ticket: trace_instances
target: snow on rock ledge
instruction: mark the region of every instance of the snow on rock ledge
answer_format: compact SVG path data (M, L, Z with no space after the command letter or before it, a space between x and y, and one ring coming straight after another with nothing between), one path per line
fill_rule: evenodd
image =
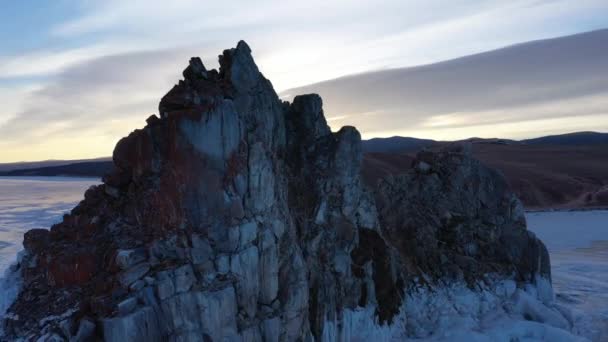
M517 288L517 284L511 280L504 280L489 284L479 283L474 291L466 283L458 283L447 286L429 287L422 286L408 291L399 313L390 324L382 324L377 321L373 306L344 311L341 321L328 322L321 341L413 341L417 340L430 341L495 341L506 342L522 340L563 341L586 341L586 339L573 335L570 331L573 324L561 308L552 303L543 303L534 286L529 286L525 289Z
M483 327L486 315L502 308L505 317L518 315L556 325L555 329L568 329L567 323L550 305L551 295L549 259L543 244L526 230L521 206L500 175L475 161L463 149L421 154L412 173L382 182L376 190L363 187L360 172L362 154L360 136L354 127L345 127L333 134L325 122L321 98L315 94L295 97L292 104L280 101L268 80L261 75L245 42L239 42L237 47L222 52L219 71L206 69L199 58L192 58L181 79L161 100L158 114L147 118L147 125L119 141L113 155L115 170L103 178L105 183L87 190L84 200L49 231L41 229L26 232L24 266L21 271L23 286L3 322L6 339L145 341L265 341L387 339L394 337L440 338L454 327ZM544 307L529 292L539 288ZM505 280L504 286L489 290L499 280ZM495 274L498 280L488 280L485 274Z

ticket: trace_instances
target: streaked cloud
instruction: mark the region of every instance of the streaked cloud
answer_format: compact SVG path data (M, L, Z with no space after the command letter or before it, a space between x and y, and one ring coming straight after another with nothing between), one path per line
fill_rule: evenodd
M116 140L141 124L149 114L155 112L158 100L181 77L180 73L190 56L199 55L208 67L216 67L216 55L243 38L251 45L260 68L279 91L353 74L433 63L526 41L552 37L600 28L608 18L608 4L600 0L567 1L517 0L512 1L486 0L482 1L392 0L377 2L354 0L290 2L274 0L207 2L191 0L155 1L92 0L84 2L61 0L60 5L75 9L55 20L47 20L32 44L6 44L11 48L0 53L0 98L5 104L0 119L0 160L109 156ZM354 100L337 99L329 89L320 88L331 125L356 124L365 136L383 134L388 128L403 132L415 130L417 137L457 128L465 135L470 113L486 113L513 107L535 106L541 98L577 98L591 95L604 84L599 73L585 77L576 88L571 81L560 90L562 78L546 73L530 72L525 84L512 81L513 76L498 70L481 69L473 75L454 71L457 76L445 82L425 75L424 68L415 68L401 80L368 80L367 87L404 89L406 93L362 97ZM544 114L528 112L524 115L493 114L515 120L530 116L549 117ZM486 72L506 82L494 83L482 77ZM345 84L344 95L356 86ZM535 88L533 95L526 92L527 85ZM519 132L506 132L507 138ZM493 93L479 96L480 91ZM584 115L578 110L571 115ZM435 121L427 121L432 113ZM402 113L403 118L392 113Z
M608 29L588 33L548 40L538 41L425 66L384 70L340 78L286 91L285 94L316 92L323 96L326 112L341 118L330 122L334 128L347 124L359 127L365 137L403 135L440 139L462 139L470 136L520 138L544 134L549 126L555 133L578 129L608 131L608 79L604 77L602 70L608 70ZM560 130L550 122L568 122ZM368 117L367 113L382 110L381 116ZM349 115L342 118L343 112Z

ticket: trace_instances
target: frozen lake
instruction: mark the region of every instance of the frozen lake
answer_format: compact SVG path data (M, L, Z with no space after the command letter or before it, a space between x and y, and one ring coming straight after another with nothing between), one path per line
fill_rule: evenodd
M546 243L551 255L553 283L558 301L573 309L579 323L577 328L588 332L582 335L608 337L608 211L580 211L578 212L535 212L527 215L529 229L533 231ZM23 233L32 228L49 227L60 220L63 214L67 212L83 198L84 191L90 186L100 181L96 179L47 177L0 177L0 270L1 274L15 260L15 255L21 248Z
M79 201L83 199L85 190L92 185L100 182L100 179L86 178L48 177L0 177L0 276L4 271L15 259L16 253L22 249L22 239L25 232L33 228L49 228L54 223L60 221L63 214L70 211Z
M582 335L593 336L598 336L599 340L608 341L608 211L579 211L575 212L547 212L531 213L527 214L528 228L544 241L549 250L551 258L553 284L558 302L563 304L574 310L579 316L579 329L588 331L593 333Z

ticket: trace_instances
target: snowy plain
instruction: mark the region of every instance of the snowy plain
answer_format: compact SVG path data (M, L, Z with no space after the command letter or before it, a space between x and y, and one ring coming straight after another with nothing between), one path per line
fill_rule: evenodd
M574 315L578 315L578 322L575 326L578 334L590 337L598 341L608 341L608 210L595 210L591 211L564 211L527 213L528 228L532 231L547 245L551 259L553 285L556 295L557 302L571 309Z
M18 251L22 249L23 234L32 228L50 228L51 225L60 221L63 214L69 212L78 202L84 198L84 192L92 185L101 181L93 178L50 177L0 177L0 272L4 273L5 269L14 262Z
M528 212L527 217L529 229L537 234L546 244L551 256L553 285L557 304L568 308L571 320L575 323L572 332L595 341L608 341L608 211L582 211L560 212ZM58 177L0 177L0 275L16 260L18 251L22 249L23 233L32 228L48 228L54 223L60 221L62 216L83 198L84 191L91 185L98 183L99 179ZM553 340L562 335L550 335L554 332L551 326L535 322L504 320L504 317L493 321L483 332L476 331L467 320L449 322L451 326L439 336L435 334L430 340L479 340L508 341L509 330L516 335L518 330L527 329L530 335L519 340ZM8 297L16 290L14 280L3 279L0 283L0 315L4 312ZM464 300L465 306L471 306L470 293L465 289L446 289L445 296L451 300ZM368 314L353 312L353 319L353 331L358 331ZM422 301L432 298L421 293L420 298L413 298L409 302ZM469 310L480 311L476 305ZM521 292L520 296L527 296L527 292ZM413 306L403 311L417 308ZM432 299L438 301L436 294Z

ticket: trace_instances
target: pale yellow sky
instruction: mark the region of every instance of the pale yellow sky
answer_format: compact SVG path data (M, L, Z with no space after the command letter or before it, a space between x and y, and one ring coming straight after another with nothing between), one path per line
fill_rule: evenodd
M0 54L0 162L91 158L111 155L115 143L134 129L142 127L146 118L157 111L158 100L178 81L190 56L200 56L209 68L217 67L217 55L243 38L250 44L260 69L280 92L326 80L367 72L435 63L533 40L562 36L602 28L608 20L608 2L600 0L569 1L503 0L462 0L447 2L440 0L311 0L304 2L261 0L253 8L248 1L236 0L205 4L205 13L214 13L202 19L200 0L153 1L92 0L85 2L46 2L34 9L16 3L6 4L0 16L0 40L3 50ZM364 137L400 135L436 139L458 139L472 136L520 138L579 130L608 130L606 114L595 107L606 108L606 83L595 78L605 73L590 69L580 73L580 66L553 65L576 71L580 77L566 73L572 82L551 76L565 71L543 67L542 61L539 65L544 71L534 80L535 71L526 71L525 83L514 77L518 69L490 77L484 68L473 76L470 68L455 80L441 72L420 78L420 68L398 80L390 79L390 89L373 92L375 83L349 84L340 83L339 87L314 87L301 90L318 92L324 97L326 113L333 130L347 124L357 126ZM595 47L586 42L589 59L564 57L597 67L600 59L606 60L606 38L602 37ZM33 10L46 14L34 23L29 21ZM491 68L502 69L502 63L513 58L504 58ZM19 36L11 35L7 32L20 32Z

